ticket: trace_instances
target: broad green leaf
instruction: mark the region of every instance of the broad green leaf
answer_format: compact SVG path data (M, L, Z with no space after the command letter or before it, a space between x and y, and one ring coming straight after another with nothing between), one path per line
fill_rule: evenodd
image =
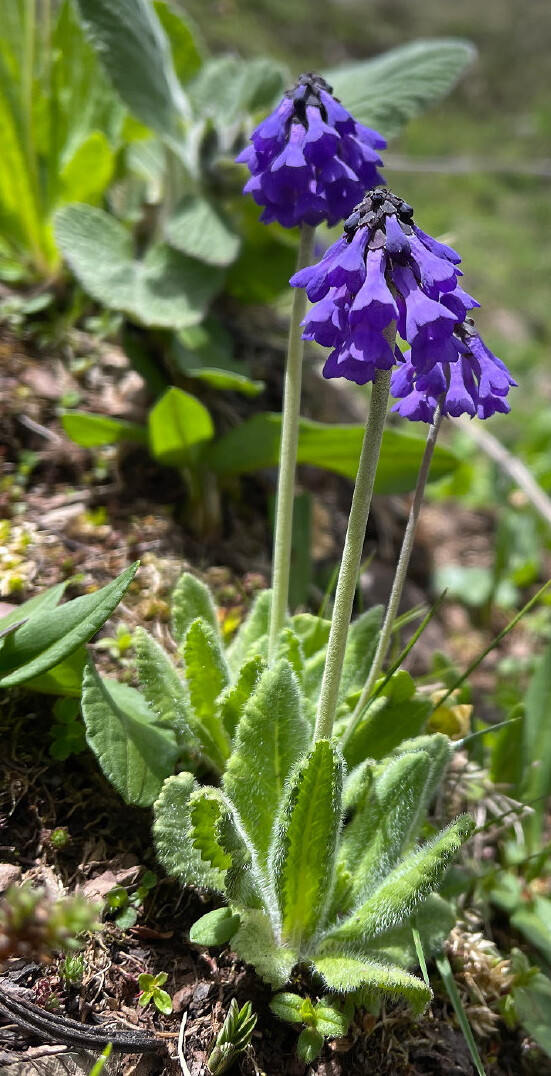
M92 131L80 144L68 161L64 165L59 175L60 191L60 199L64 202L98 202L101 198L112 179L115 165L115 155L105 134L100 131Z
M60 415L62 426L66 434L76 443L84 447L93 447L102 445L129 442L141 444L147 444L147 432L146 428L135 423L102 415L76 411L61 411Z
M316 1003L314 1009L317 1029L324 1037L333 1038L343 1037L347 1034L354 1012L354 1005L350 997L342 1005L327 996Z
M212 595L208 587L195 576L185 571L180 577L172 594L171 602L172 614L172 631L178 644L182 644L192 622L199 618L205 621L216 633L219 629L218 618Z
M369 781L365 801L359 804L352 819L346 827L342 838L339 859L352 875L352 894L356 904L364 902L370 893L396 865L416 832L420 807L423 803L424 788L430 774L431 760L427 752L420 751L387 761L381 772Z
M189 627L182 650L191 705L189 720L190 726L197 737L210 747L206 752L215 764L222 770L230 753L230 741L218 712L217 703L218 698L229 684L229 674L219 642L213 630L200 619L196 619Z
M192 842L190 808L190 796L199 788L191 773L184 772L166 780L159 796L154 805L154 821L153 830L159 859L169 875L177 877L183 885L193 885L224 892L224 873L217 869L210 868L201 858L200 852L195 848Z
M290 992L279 992L271 1000L269 1004L270 1010L281 1019L293 1023L303 1023L302 1011L305 999L298 995Z
M282 917L282 937L298 949L321 929L330 899L334 876L336 848L341 821L342 775L342 761L337 751L327 740L319 740L293 777L277 826L271 853L271 873L276 878Z
M512 994L515 1012L523 1027L548 1057L551 1057L551 983L548 977L540 973L534 976L524 985L517 987L513 986Z
M362 688L365 683L372 664L381 628L383 612L383 606L376 606L354 619L349 628L339 695L341 699L345 699L348 694L356 689Z
M317 1028L311 1027L307 1027L302 1030L297 1043L297 1056L299 1060L307 1064L311 1064L320 1054L324 1044L324 1036Z
M450 37L431 40L421 40L403 45L371 60L348 64L324 73L336 95L357 120L375 128L387 137L395 136L408 121L425 111L428 106L447 95L476 57L476 49L468 42Z
M286 626L280 632L277 644L275 659L284 659L289 663L299 682L301 684L304 670L304 660L301 645L297 636L290 627Z
M403 998L408 1001L415 1013L421 1014L431 1000L432 992L423 981L396 967L348 956L316 956L312 960L314 970L321 976L327 988L340 993L349 993L361 987L367 987L392 998Z
M363 905L335 929L328 932L324 945L333 948L344 945L359 945L396 926L410 916L420 902L439 885L449 864L461 846L473 832L474 822L469 816L462 816L419 850L409 855L388 874Z
M232 939L232 947L245 962L253 965L259 976L271 985L275 990L287 983L298 958L297 952L289 946L278 944L275 939L272 925L267 914L260 910L252 910L241 914L241 921L239 929Z
M162 243L152 246L141 259L135 256L131 234L125 226L99 208L76 203L59 210L55 218L55 232L58 245L83 288L95 299L109 308L126 313L140 323L151 326L183 328L200 322L211 300L220 288L223 279L219 271L188 258Z
M155 458L166 465L182 468L194 464L204 447L214 437L214 428L210 414L203 404L191 395L176 387L170 387L149 412L149 432L151 451Z
M331 625L331 621L309 613L299 613L290 618L290 625L300 641L303 654L306 659L312 658L320 651L324 651L328 641Z
M284 89L288 80L288 70L267 57L247 60L230 56L208 60L203 66L198 76L187 89L193 108L200 119L209 114L225 124L244 118L245 114L270 107Z
M240 244L239 236L231 230L211 203L204 197L192 194L187 196L176 208L172 216L167 220L164 231L166 241L182 253L209 265L223 267L230 265L237 256Z
M412 739L403 741L393 752L393 756L416 755L420 751L426 752L430 759L430 771L423 789L419 789L419 798L417 810L418 827L429 808L442 782L443 777L452 756L452 743L446 735L439 733L416 737Z
M413 736L420 732L432 709L432 702L425 697L418 696L402 702L395 702L391 699L377 698L370 706L349 739L343 752L347 766L351 769L360 764L367 758L382 759L387 755L406 738Z
M197 379L218 390L236 392L248 398L255 398L265 389L265 382L258 380L254 380L242 374L212 366L199 366L189 365L186 369L186 376Z
M203 64L203 54L198 42L197 34L186 21L163 0L154 0L153 6L164 31L170 42L174 68L179 81L184 85L197 74Z
M77 0L85 28L113 84L130 111L147 126L168 137L179 135L179 120L188 113L187 101L174 71L169 42L152 5L146 0Z
M144 698L160 725L173 731L176 737L176 742L180 750L190 747L191 734L188 722L190 705L187 691L183 680L165 651L142 627L138 627L134 634L134 643L137 671Z
M539 951L548 963L551 963L551 900L543 896L537 896L530 902L524 902L510 917L511 925L525 936Z
M195 944L207 946L219 946L224 945L231 940L239 925L240 921L239 915L233 914L230 908L222 907L207 913L194 923L190 931L190 941Z
M82 682L86 659L86 651L84 647L79 647L75 652L59 664L38 676L26 681L26 689L46 694L60 696L80 698L82 690Z
M95 634L115 609L138 569L137 562L99 591L72 600L53 610L42 607L19 628L5 640L0 652L0 687L11 687L42 674L68 657Z
M239 813L244 830L257 851L261 866L266 866L274 821L290 773L307 748L311 735L310 728L302 716L300 692L296 678L289 663L283 659L264 672L254 693L247 704L237 729L234 747L227 764L223 780L224 789Z
M267 412L255 415L220 438L207 450L206 459L209 467L222 478L277 466L279 455L281 416ZM300 419L298 462L326 469L355 480L364 432L364 426L323 424L306 419ZM381 454L374 490L380 494L392 494L409 492L414 488L425 445L424 440L396 430L386 429L383 435ZM449 449L437 446L431 467L430 478L435 480L455 469L459 461Z
M271 590L260 591L256 597L250 610L241 625L227 651L227 658L229 666L235 673L243 663L254 656L255 644L267 634L269 629L271 598Z
M94 752L104 773L127 803L139 806L150 806L159 794L165 779L173 773L179 753L172 733L157 726L154 716L140 693L127 685L101 678L90 661L85 669L83 681L82 712L86 727L87 742Z
M68 584L67 580L45 590L15 608L10 612L0 618L0 632L5 633L14 625L18 625L39 611L53 610L58 604Z
M255 692L266 664L262 657L254 657L245 663L241 668L234 684L229 686L220 696L218 702L219 713L227 733L232 739L246 707L251 697Z

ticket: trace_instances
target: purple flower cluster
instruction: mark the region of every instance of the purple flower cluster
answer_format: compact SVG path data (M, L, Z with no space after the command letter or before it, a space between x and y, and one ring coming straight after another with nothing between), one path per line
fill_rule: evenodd
M332 94L332 90L322 77L312 74L302 74L293 88L288 91L278 106L255 130L251 136L252 146L247 147L236 159L248 165L252 177L244 187L244 193L250 193L258 204L265 207L260 219L265 223L277 221L286 228L304 223L314 226L324 221L332 226L346 217L367 190L383 182L377 168L381 163L377 150L386 146L386 140L376 132L357 122Z
M395 409L410 419L431 421L438 399L447 415L476 414L484 418L498 411L510 410L504 398L514 382L504 365L490 352L466 322L467 312L479 304L459 286L459 256L452 248L433 239L414 224L412 208L386 189L370 191L345 223L343 236L329 248L320 262L296 273L289 282L296 287L304 287L314 306L304 320L304 338L332 348L323 370L325 378L342 376L361 385L373 380L378 370L389 370L398 362L392 385L394 395L402 399ZM407 358L394 346L394 322L400 337L411 345Z

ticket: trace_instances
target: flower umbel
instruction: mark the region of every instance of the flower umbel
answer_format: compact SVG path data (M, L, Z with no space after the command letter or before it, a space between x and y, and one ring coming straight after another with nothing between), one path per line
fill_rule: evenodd
M381 135L356 121L332 94L332 89L320 75L302 74L295 85L287 92L278 106L255 130L251 136L252 146L247 147L237 158L237 162L246 163L251 172L251 178L244 187L244 193L250 193L258 204L265 207L260 219L265 223L277 221L286 228L305 223L314 226L324 221L332 226L347 216L367 189L377 186L383 181L376 167L382 163L377 150L386 146L386 141Z
M343 236L332 245L319 263L293 275L291 285L305 288L311 301L316 304L303 321L304 337L333 348L323 368L325 378L342 376L361 385L373 380L377 370L389 370L398 362L400 368L393 374L392 393L403 400L394 408L407 418L432 422L437 402L442 396L444 414L457 415L465 413L485 418L496 412L510 410L504 398L515 383L505 366L486 347L466 314L480 304L460 286L459 256L452 248L432 238L415 225L412 208L385 188L369 192L345 223ZM411 346L406 357L388 343L388 327L395 320L399 336Z

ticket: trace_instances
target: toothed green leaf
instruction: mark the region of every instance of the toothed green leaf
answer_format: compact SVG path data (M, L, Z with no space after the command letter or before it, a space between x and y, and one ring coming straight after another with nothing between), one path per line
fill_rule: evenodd
M359 945L396 926L411 915L420 902L439 885L447 868L464 841L468 839L474 828L474 821L467 815L460 818L417 851L406 857L377 887L366 902L339 926L328 933L323 946L334 948L343 944Z
M235 636L227 651L227 658L230 668L235 672L247 660L255 656L258 652L255 648L255 643L268 634L271 602L271 590L265 590L258 594L250 610Z
M315 1060L320 1054L324 1044L324 1038L322 1033L315 1028L309 1027L305 1027L300 1035L297 1044L297 1055L299 1059L305 1063L309 1064Z
M209 589L205 584L191 574L186 572L179 579L173 592L171 601L172 617L172 630L178 645L184 642L187 632L192 622L197 619L202 619L218 634L219 628L217 614L213 599Z
M304 665L304 661L299 640L295 633L288 627L284 627L280 632L276 654L276 659L286 659L289 663L300 682L301 682Z
M172 729L176 735L179 747L189 746L192 738L188 723L189 709L189 698L183 681L166 652L143 628L138 627L134 634L134 643L138 676L144 697L160 723L165 727Z
M419 931L423 952L427 959L443 950L445 942L456 922L456 917L452 906L437 894L431 893L409 918L397 927L381 934L367 945L366 954L369 959L376 959L388 964L395 964L409 969L419 963L413 936L413 926Z
M265 881L258 867L254 849L248 841L236 812L221 790L211 787L202 787L192 794L190 801L191 832L194 846L198 849L203 860L224 872L224 885L228 900L241 908L262 907Z
M276 880L282 916L282 936L298 947L320 929L330 899L334 876L336 849L341 819L342 779L342 760L337 750L329 741L320 740L293 775L277 826L270 855L271 863L270 873Z
M164 780L174 772L179 752L172 732L159 727L155 717L138 691L124 684L101 678L90 661L84 670L82 694L82 712L86 728L86 739L95 754L104 773L127 803L142 806L150 806L160 792Z
M259 976L277 990L288 982L293 968L297 962L297 951L288 946L278 945L275 940L273 929L268 915L260 910L254 910L241 913L241 925L232 940L232 947L245 962L253 965Z
M431 762L430 773L424 788L418 810L418 819L422 820L436 793L449 764L453 751L453 745L448 737L440 733L435 733L403 741L393 752L394 756L399 757L422 750L428 754Z
M223 770L231 749L231 744L218 710L217 699L229 684L229 674L221 647L214 630L201 619L197 619L192 622L187 632L183 646L183 653L187 683L191 705L189 722L193 732L201 739L201 728L209 739L211 750L206 751L217 766Z
M190 797L199 787L191 774L184 772L166 780L154 807L154 821L153 830L159 859L169 875L177 877L183 885L194 885L224 893L224 872L210 867L201 857L199 850L194 846L190 810Z
M308 613L299 613L290 618L290 625L300 641L305 660L313 657L319 652L325 650L329 636L331 621Z
M228 686L219 698L218 703L220 716L228 736L233 737L249 700L255 691L266 665L264 659L260 657L255 657L245 663L239 671L235 684Z
M352 819L346 827L342 838L339 860L353 875L352 891L355 904L363 903L369 894L398 862L416 830L419 804L422 800L425 786L430 774L431 762L427 752L415 752L387 762L371 783L363 804L358 807Z
M315 971L321 976L327 988L339 992L348 993L361 987L367 987L391 997L403 998L408 1001L415 1013L421 1014L431 1000L432 992L423 981L399 968L349 956L315 956L312 961Z
M237 730L234 749L228 761L223 781L224 789L239 813L244 829L257 851L261 865L266 864L274 822L289 774L307 748L311 732L301 713L301 701L297 681L289 663L282 659L264 672L256 690L247 705Z

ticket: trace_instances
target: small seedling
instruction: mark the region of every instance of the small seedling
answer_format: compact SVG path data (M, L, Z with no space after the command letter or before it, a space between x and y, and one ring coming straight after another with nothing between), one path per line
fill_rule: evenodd
M85 957L81 954L69 954L64 959L60 967L60 976L66 984L75 985L79 985L82 981L85 969Z
M166 972L162 972L154 976L148 973L143 973L138 976L138 984L141 992L139 998L139 1005L145 1007L152 1001L158 1011L167 1015L172 1012L172 1001L169 994L161 988L166 981L168 976Z
M238 1055L246 1050L251 1040L252 1034L257 1021L257 1016L253 1012L251 1003L247 1001L240 1010L234 997L233 998L223 1025L216 1038L214 1045L207 1062L207 1070L214 1076L221 1076L233 1063Z

